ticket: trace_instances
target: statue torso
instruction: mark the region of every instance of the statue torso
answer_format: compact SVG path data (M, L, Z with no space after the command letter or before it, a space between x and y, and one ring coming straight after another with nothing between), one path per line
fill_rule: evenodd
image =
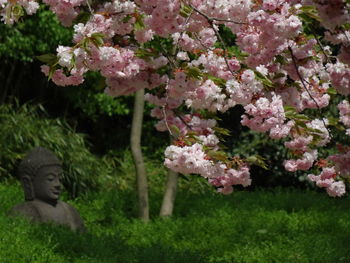
M43 202L39 200L32 201L27 201L23 203L17 205L12 209L10 213L24 216L30 218L36 222L41 222L45 223L50 222L63 225L69 226L73 230L84 231L84 225L82 220L80 216L76 210L70 205L62 201L58 201L56 205L52 205L48 203Z

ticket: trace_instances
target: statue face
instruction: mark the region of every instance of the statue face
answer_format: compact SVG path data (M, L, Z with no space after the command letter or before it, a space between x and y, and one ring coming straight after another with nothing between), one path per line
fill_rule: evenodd
M39 169L36 175L33 179L33 186L34 190L35 198L47 202L55 202L58 200L61 190L61 177L63 172L61 166L57 165L53 165L49 166L45 166Z

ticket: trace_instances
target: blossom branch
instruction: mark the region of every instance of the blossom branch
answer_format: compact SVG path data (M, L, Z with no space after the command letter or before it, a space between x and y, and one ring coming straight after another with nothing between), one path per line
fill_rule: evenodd
M208 15L198 9L189 3L188 4L190 7L192 9L199 14L206 18L210 24L214 23L215 21L224 22L232 23L241 25L245 25L248 23L244 22L239 22L231 20L226 19L222 19L208 16Z
M311 99L312 99L316 106L319 112L321 112L321 109L319 105L315 99L311 94L306 85L304 79L301 75L299 71L299 69L297 63L296 57L295 57L292 49L289 45L288 50L290 51L294 67L301 82L303 87L306 91ZM323 118L321 118L322 121L324 126L327 130L330 136L331 137L332 137L331 133L326 124Z
M219 41L222 45L224 50L224 55L223 57L225 61L227 67L231 74L234 76L236 75L232 70L229 65L226 55L227 53L227 49L226 45L223 40L219 32L215 26L214 21L215 19L212 18L207 15L191 5L189 5L191 8L206 19L210 26L214 31L215 34Z
M321 49L322 52L325 57L327 62L331 62L331 60L327 53L326 52L321 42L315 34L316 33L313 33L314 37L316 40L318 44Z

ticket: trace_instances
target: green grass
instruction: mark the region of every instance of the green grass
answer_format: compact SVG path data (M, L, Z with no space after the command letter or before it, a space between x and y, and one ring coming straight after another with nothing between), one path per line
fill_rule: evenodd
M151 195L152 209L152 220L147 225L135 219L135 194L125 191L109 191L101 193L93 193L71 202L80 211L89 231L80 235L58 226L29 224L26 220L19 218L10 218L5 215L10 208L23 198L19 185L0 185L0 262L41 262L119 262L123 263L140 262L144 263L187 262L240 262L245 263L256 262L260 263L283 262L310 262L321 263L350 262L350 198L332 199L321 193L279 189L275 191L237 192L229 196L211 194L179 193L174 217L170 219L157 218L161 195Z

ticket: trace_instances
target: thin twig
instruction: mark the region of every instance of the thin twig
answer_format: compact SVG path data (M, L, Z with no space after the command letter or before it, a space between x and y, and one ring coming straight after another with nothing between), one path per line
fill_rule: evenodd
M175 137L172 132L168 124L167 120L167 116L166 111L165 109L166 105L163 105L162 108L162 110L164 117L165 124L168 130L170 135L175 138Z
M211 22L209 23L213 23L214 21L225 22L237 24L242 25L247 25L247 23L245 22L240 22L227 19L216 18L214 17L209 17L209 16L198 9L190 4L188 4L191 8L199 14L203 16L209 21Z
M90 13L93 14L93 11L90 4L90 0L86 0L86 3L88 7Z
M178 111L173 110L174 114L184 123L186 127L190 129L192 131L193 130L191 126L183 119L181 115L176 112Z
M324 49L324 48L321 42L313 32L313 34L317 42L320 47L323 54L326 58L327 63L328 62L332 62L331 61L329 57Z
M199 14L203 16L208 22L211 27L214 31L215 34L217 38L221 43L223 47L224 51L224 55L223 57L225 61L227 67L231 74L234 76L236 75L232 70L229 65L228 61L226 57L227 52L227 48L226 45L223 40L217 29L216 29L213 20L214 22L214 19L210 17L196 8L191 5L190 6L191 8Z
M242 25L246 25L249 23L243 22L239 22L227 19L215 18L211 17L212 20L220 22L224 22L237 24Z
M172 68L176 69L177 67L176 61L172 60L172 58L167 54L166 49L165 51L163 47L161 47L162 49L162 55L165 56L170 63L172 67Z
M179 43L182 38L183 35L185 31L182 31L180 34L179 40L177 41L175 49L175 54L177 54L179 49ZM184 24L186 25L191 17L193 13L193 11L192 9Z
M341 32L344 34L350 44L350 40L349 37L347 33L347 31L345 31L342 29L341 28Z
M199 37L197 33L195 33L193 34L196 40L200 43L203 48L208 49L211 51L215 50L213 49L215 48L211 48L206 46L205 45Z
M170 128L167 120L166 107L168 104L168 96L167 94L165 99L166 99L165 105L162 106L162 110L164 118L165 124L168 130L170 135L175 138L176 138L175 134L174 136ZM169 83L169 77L166 84L166 90L167 90Z

